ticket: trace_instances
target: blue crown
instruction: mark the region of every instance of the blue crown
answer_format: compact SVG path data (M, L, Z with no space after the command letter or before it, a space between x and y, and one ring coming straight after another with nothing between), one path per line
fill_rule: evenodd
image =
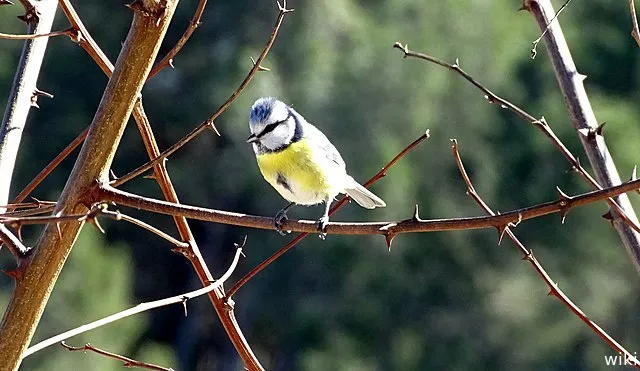
M272 112L273 108L277 101L275 98L269 97L265 97L257 99L251 108L249 116L250 121L255 122L262 122L266 120Z

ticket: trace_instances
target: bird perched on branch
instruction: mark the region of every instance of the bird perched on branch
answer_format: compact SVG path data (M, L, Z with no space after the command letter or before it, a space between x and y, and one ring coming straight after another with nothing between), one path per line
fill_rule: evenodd
M260 171L267 182L271 184L290 204L278 212L275 217L275 226L279 233L284 234L281 229L287 211L293 204L312 205L325 202L325 210L318 222L318 230L325 233L331 201L340 193L346 194L363 207L369 209L386 206L384 201L358 183L346 173L345 163L340 154L323 133L307 121L291 107L274 98L258 98L251 108L249 118L250 135L247 142L252 144Z

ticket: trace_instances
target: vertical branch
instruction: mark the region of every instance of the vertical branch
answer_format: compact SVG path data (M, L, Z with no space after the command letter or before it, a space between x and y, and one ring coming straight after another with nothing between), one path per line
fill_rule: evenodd
M23 132L30 107L35 104L38 92L36 85L49 37L43 37L25 41L11 88L0 128L0 206L8 203L11 181L17 155ZM57 6L57 0L40 0L25 5L27 14L22 18L28 23L28 34L41 34L50 33ZM5 208L0 208L0 212L4 212Z
M87 190L95 184L96 179L108 180L108 171L128 119L150 70L177 5L177 0L138 0L132 4L133 22L118 59L113 74L108 83L84 144L55 209L55 215L65 215L86 212L87 208L84 204ZM0 326L0 370L15 370L19 367L22 354L29 344L60 271L83 225L83 221L66 221L58 223L51 223L46 226L35 247L33 254L29 256L16 280L16 287Z
M605 188L620 184L621 180L605 141L602 135L602 128L597 121L585 90L583 82L586 76L580 74L577 70L559 23L557 19L552 21L555 14L551 2L547 0L524 0L524 9L528 10L535 18L541 30L549 29L545 36L546 48L554 69L556 76L569 111L569 115L588 157L597 179L600 185ZM613 217L613 223L621 239L635 264L636 268L640 271L640 234L622 221L618 213L614 209L611 213ZM622 194L613 198L628 217L637 225L638 220L627 195Z

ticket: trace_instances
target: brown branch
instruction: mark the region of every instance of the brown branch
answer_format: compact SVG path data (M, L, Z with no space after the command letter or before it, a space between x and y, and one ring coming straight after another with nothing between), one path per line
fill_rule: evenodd
M414 215L411 219L399 221L372 222L366 223L343 223L329 222L326 229L327 234L359 235L370 234L380 234L390 238L401 233L478 229L490 227L502 227L508 224L556 213L560 213L564 217L571 208L585 205L624 193L640 189L640 179L623 183L617 186L570 197L560 192L560 199L511 211L492 217L473 217L423 220ZM126 206L168 215L180 215L188 218L231 225L261 229L274 230L273 218L258 216L173 203L141 196L113 188L106 184L96 186L92 195L94 202L103 202L110 201ZM290 219L282 222L282 230L317 233L317 222L308 220L296 220Z
M631 35L634 39L635 40L637 45L640 46L640 33L635 7L634 0L629 0L630 11L632 20L632 28Z
M86 211L84 199L87 190L95 184L96 179L108 180L108 171L130 114L149 72L177 5L177 0L140 0L136 4L151 11L134 10L132 24L119 56L113 75L109 80L97 111L93 119L89 133L55 209L54 214L64 215L80 213ZM46 226L16 282L16 286L0 326L0 363L6 369L18 369L22 356L32 337L53 287L76 238L84 223L79 220L60 223L51 223Z
M42 341L28 348L24 353L23 359L45 348L75 336L116 321L142 312L161 307L179 303L185 305L187 301L194 298L208 293L217 288L221 288L234 271L242 254L243 245L236 245L237 249L233 260L231 264L224 274L217 280L210 282L205 287L179 295L146 303L142 303L128 309L103 318L99 320L78 327Z
M294 239L281 248L264 261L255 267L238 281L229 291L227 295L228 300L245 284L261 271L295 246L299 242L309 235L309 232L304 232L295 237ZM376 174L367 181L363 186L368 187L377 181L385 177L388 170L392 166L418 145L430 137L430 132L428 129L426 132L406 147L400 152L390 161ZM338 201L330 210L329 215L332 215L348 201L348 197L345 196Z
M111 185L115 187L119 186L132 179L140 175L159 163L190 141L207 128L211 128L217 132L217 130L214 125L214 121L219 117L244 90L256 73L260 70L262 61L265 59L275 40L280 28L282 22L286 14L294 10L282 7L278 2L279 9L279 13L276 21L268 41L263 50L255 62L247 75L236 90L232 94L210 117L173 145L163 152L153 160L141 166L122 177L112 182Z
M602 134L602 129L596 118L584 86L584 81L586 77L578 72L558 21L550 23L549 19L555 14L550 0L524 0L524 8L532 14L540 27L545 28L549 25L549 32L545 35L546 47L550 59L572 123L578 135L599 183L604 187L609 187L620 184L621 180L610 152ZM625 221L621 220L621 214L612 211L613 223L636 268L640 273L640 232L631 228ZM619 195L616 199L617 204L623 209L627 217L637 225L638 219L627 195Z
M416 52L409 50L407 45L396 42L393 47L402 50L405 57L413 57L425 60L441 66L457 73L474 86L485 94L485 98L490 104L495 104L512 112L541 131L551 142L554 146L565 158L570 164L573 169L580 174L583 179L595 189L601 190L602 187L586 170L580 163L580 162L569 150L555 134L544 118L538 119L513 103L497 95L476 80L459 66L458 61L454 64L450 64L441 60L425 54ZM607 202L614 210L619 217L633 229L640 233L640 225L629 217L618 203L612 199L608 199Z
M562 303L594 332L609 344L618 354L623 354L626 359L632 360L636 368L640 369L640 362L620 344L609 335L597 324L588 318L586 314L575 304L571 300L558 286L551 278L533 254L531 250L527 249L515 235L508 226L501 233L505 233L518 248L523 255L523 260L529 261L534 269L550 289L549 295L557 297ZM482 199L476 191L465 169L460 155L458 151L457 140L452 140L452 152L462 177L467 187L467 194L489 215L496 215L486 203Z
M0 33L0 39L19 40L27 40L40 38L45 37L52 37L65 35L71 37L75 33L73 28L57 31L41 34L12 34Z
M102 355L106 357L115 359L120 361L124 363L123 366L129 368L140 368L152 370L165 371L173 371L173 369L135 360L115 353L109 352L91 345L92 344L88 343L83 346L79 347L69 346L63 340L60 344L65 348L70 351L84 351L82 352L90 351Z
M80 134L61 152L44 168L43 168L15 198L13 203L19 203L26 199L29 195L62 161L81 144L83 143L88 133L89 128L87 128Z
M194 15L191 20L189 25L181 37L168 53L164 56L162 60L156 64L150 73L148 79L150 79L163 69L169 66L174 67L173 60L189 39L198 26L199 27L201 23L200 21L208 0L200 0Z

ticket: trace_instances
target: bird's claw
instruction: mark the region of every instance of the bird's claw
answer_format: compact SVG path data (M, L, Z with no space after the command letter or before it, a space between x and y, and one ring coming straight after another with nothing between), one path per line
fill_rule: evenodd
M283 224L288 218L286 214L286 211L283 209L278 212L274 218L274 223L276 230L280 235L284 236L290 233L290 231L284 231L282 230Z
M329 221L329 217L325 215L318 220L317 225L317 230L322 233L318 236L323 240L325 239L327 234L326 232L326 228Z

